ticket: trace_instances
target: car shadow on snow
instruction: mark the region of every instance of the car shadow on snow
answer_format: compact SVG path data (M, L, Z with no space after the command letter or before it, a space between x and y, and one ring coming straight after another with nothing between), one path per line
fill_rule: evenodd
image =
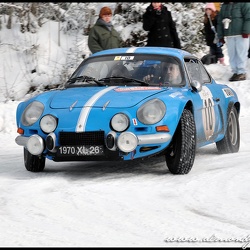
M166 175L173 176L168 169L165 160L165 156L156 156L156 157L141 159L137 159L130 161L85 161L79 162L75 161L71 162L54 162L47 159L46 160L45 168L43 172L38 175L53 175L51 174L67 176L72 180L73 179L86 178L84 179L103 178L107 179L118 178L130 178L134 176L138 177L139 176L149 175L154 176L162 176ZM210 158L212 155L216 157L220 155L217 150L215 145L210 145L197 149L196 154L196 158L194 164L195 165L197 161L203 161L203 158Z
M70 177L71 178L101 178L113 178L114 174L117 178L122 177L120 178L142 175L154 175L158 176L161 175L170 174L170 173L166 165L165 158L163 157L157 157L141 160L136 159L132 161L111 161L75 162L54 162L46 160L45 170L41 173L48 174L62 174Z

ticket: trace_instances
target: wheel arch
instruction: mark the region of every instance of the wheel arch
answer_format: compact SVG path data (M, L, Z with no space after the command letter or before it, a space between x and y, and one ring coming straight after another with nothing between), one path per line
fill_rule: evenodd
M226 115L227 115L225 120L226 124L227 127L227 123L228 115L232 108L233 106L237 109L236 110L239 118L240 110L240 103L239 102L235 102L231 101L231 103L230 101L227 108Z
M194 106L191 100L187 100L186 102L183 102L177 107L174 107L170 112L171 120L172 122L171 123L172 127L169 129L174 131L173 134L174 134L181 119L183 113L185 109L189 110L194 116ZM179 110L176 113L176 108ZM174 119L175 121L174 123L173 121Z
M187 109L191 111L193 115L194 113L194 107L193 103L189 100L184 107L184 109Z
M237 111L239 117L240 111L240 103L239 102L235 102L234 105Z

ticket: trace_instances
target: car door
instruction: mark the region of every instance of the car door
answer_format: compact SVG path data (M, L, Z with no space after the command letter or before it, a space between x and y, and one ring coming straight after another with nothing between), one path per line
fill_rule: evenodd
M218 88L211 77L206 70L203 64L197 59L191 58L185 60L186 69L191 82L195 80L201 83L202 87L201 91L191 91L190 94L193 101L194 107L194 114L196 123L197 135L197 142L198 146L206 145L209 142L214 141L222 129L222 118L220 110L219 105L220 98L218 98Z

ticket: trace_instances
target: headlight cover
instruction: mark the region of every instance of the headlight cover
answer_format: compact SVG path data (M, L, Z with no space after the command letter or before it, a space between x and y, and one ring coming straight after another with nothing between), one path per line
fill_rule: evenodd
M40 124L40 126L43 132L48 134L52 132L56 129L57 125L57 118L53 117L55 116L50 115L46 115L41 119Z
M153 99L147 102L138 109L137 113L137 117L138 119L141 123L149 125L154 124L160 121L164 116L166 112L166 107L164 103L161 100L157 99Z
M38 155L42 154L42 153L44 149L44 144L43 139L39 136L35 134L31 136L30 136L27 143L27 148L29 152L33 155Z
M44 110L44 105L41 103L37 101L33 101L35 102L30 103L25 109L22 115L21 121L23 125L28 126L30 126L34 124L41 116Z
M129 132L122 132L118 138L117 142L118 148L122 151L127 153L131 152L137 147L138 143L138 139L133 133Z
M117 113L119 114L114 115L111 120L111 126L114 131L118 132L122 132L126 130L129 126L129 119L126 114L121 113Z

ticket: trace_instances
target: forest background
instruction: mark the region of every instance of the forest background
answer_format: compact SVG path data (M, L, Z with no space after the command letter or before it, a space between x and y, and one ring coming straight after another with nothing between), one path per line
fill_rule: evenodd
M26 94L35 94L50 89L63 87L69 77L83 59L88 57L91 53L87 45L87 38L90 30L98 18L99 10L104 6L109 6L113 11L112 23L123 39L124 45L128 47L135 46L145 46L147 39L147 32L142 29L142 16L150 2L146 3L140 2L129 3L125 2L109 3L53 2L11 2L0 2L0 52L2 52L2 63L0 71L0 79L2 83L0 86L0 101L17 100L21 100ZM182 49L200 56L208 52L208 48L205 43L203 32L203 20L205 3L200 2L174 3L163 3L171 11L181 41ZM63 51L63 56L54 61L48 59L46 66L50 65L51 73L42 69L41 57L45 55L50 58L54 58L54 54L58 52L61 47ZM14 72L10 65L12 60L19 60L25 56L24 70L20 65L20 72ZM43 29L49 30L48 40L41 44L41 38L39 41L38 34ZM22 81L29 81L29 88L20 88ZM52 40L52 36L55 38L53 42L57 43L53 48ZM42 48L47 51L41 52ZM11 72L9 76L6 72ZM44 49L47 42L48 46Z

